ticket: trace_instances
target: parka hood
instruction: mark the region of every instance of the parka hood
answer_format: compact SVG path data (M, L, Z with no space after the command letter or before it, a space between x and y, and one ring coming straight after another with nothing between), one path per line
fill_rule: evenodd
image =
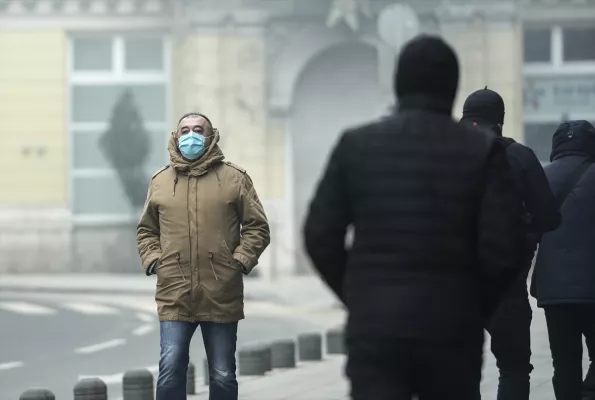
M595 157L595 128L590 122L583 120L561 122L553 136L552 145L552 150L550 160L551 161L567 156L576 155L590 157Z
M177 173L184 173L193 176L198 176L204 174L211 166L222 162L225 158L222 151L218 145L220 138L219 131L215 128L214 130L211 142L208 148L202 156L196 160L191 161L184 159L178 148L176 140L176 132L171 133L168 145L168 149L170 156L170 164Z

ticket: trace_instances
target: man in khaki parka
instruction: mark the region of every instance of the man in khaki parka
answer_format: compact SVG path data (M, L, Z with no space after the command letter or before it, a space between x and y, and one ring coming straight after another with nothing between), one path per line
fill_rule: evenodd
M157 400L186 400L186 376L189 359L189 345L196 328L201 327L209 368L211 400L236 400L238 396L235 355L238 321L244 318L243 307L243 277L255 267L260 256L270 242L269 224L250 178L245 170L226 161L218 145L219 134L206 116L192 112L182 117L169 142L170 164L157 172L151 180L145 205L137 230L137 240L143 267L148 275L157 274L156 300L160 322L161 351L157 389Z

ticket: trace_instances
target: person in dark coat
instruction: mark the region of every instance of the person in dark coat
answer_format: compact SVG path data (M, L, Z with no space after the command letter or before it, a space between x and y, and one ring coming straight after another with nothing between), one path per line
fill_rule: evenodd
M557 400L581 400L583 387L582 362L583 349L582 337L592 344L595 339L595 210L595 167L591 164L595 158L595 128L588 121L569 121L561 123L554 134L550 164L545 167L545 172L553 192L561 204L562 224L555 231L544 234L540 242L534 273L535 292L539 308L544 307L554 368L553 385ZM589 371L584 387L585 392L593 392L592 381L593 372Z
M398 114L344 132L334 148L310 206L304 229L306 249L314 265L328 285L345 304L349 314L346 329L348 360L346 372L351 381L351 395L354 400L409 400L417 394L420 400L447 399L478 400L481 376L484 321L490 318L502 294L517 275L520 201L515 191L502 140L456 123L451 116L458 83L459 68L456 54L441 38L423 35L414 39L405 46L399 57L395 81L399 107ZM345 235L348 226L353 229L353 242L346 250Z
M557 228L560 223L560 213L541 164L531 149L516 142L512 139L506 137L508 144L506 151L517 189L523 199L524 211L518 218L524 221L527 233L523 246L523 256L519 263L522 272L507 293L495 314L485 327L491 336L491 350L495 357L500 373L497 400L529 400L530 391L531 355L530 329L532 318L532 312L527 289L527 279L537 245L534 237ZM505 113L505 103L500 95L486 87L471 94L465 101L461 123L491 132L502 138Z

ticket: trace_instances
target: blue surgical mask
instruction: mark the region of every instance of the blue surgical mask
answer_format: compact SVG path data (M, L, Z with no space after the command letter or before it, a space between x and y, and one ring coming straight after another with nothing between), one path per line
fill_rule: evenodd
M178 142L178 146L181 153L185 158L190 160L194 160L202 156L205 151L205 137L193 132L189 132L191 133L186 134L179 138Z

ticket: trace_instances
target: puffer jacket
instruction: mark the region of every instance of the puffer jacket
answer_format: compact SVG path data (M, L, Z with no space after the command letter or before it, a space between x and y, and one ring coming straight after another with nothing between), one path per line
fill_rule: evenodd
M583 303L595 303L595 247L593 243L595 235L595 166L591 164L567 196L561 208L562 222L559 228L552 232L544 234L541 240L536 261L533 293L535 293L539 306ZM578 166L586 159L595 157L595 128L588 121L571 121L562 123L554 134L551 157L552 163L545 167L545 172L553 192L557 195L561 192Z

